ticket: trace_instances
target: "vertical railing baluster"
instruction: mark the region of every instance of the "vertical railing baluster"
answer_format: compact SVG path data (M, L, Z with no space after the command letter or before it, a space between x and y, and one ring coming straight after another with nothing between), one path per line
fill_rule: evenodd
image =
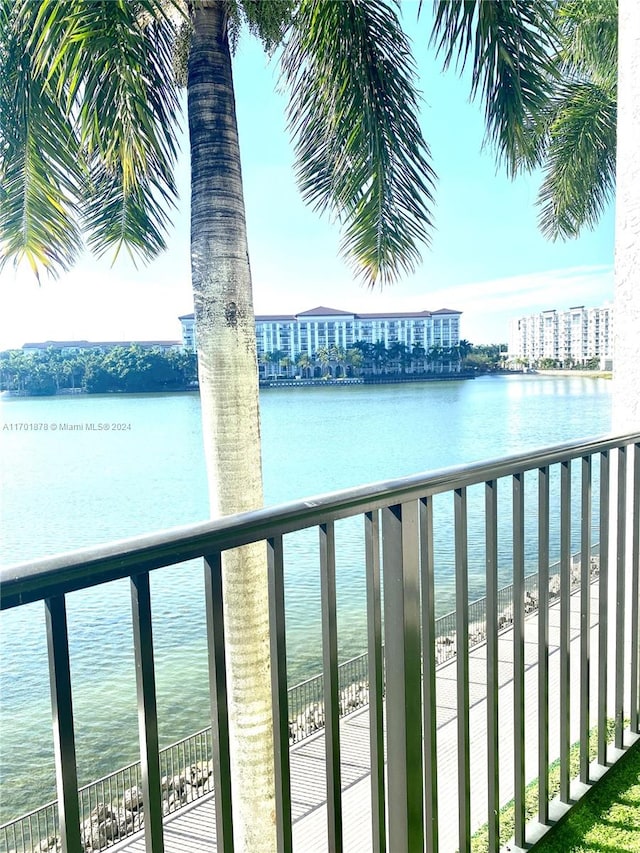
M627 460L626 447L618 447L617 452L618 471L617 484L617 530L616 553L616 614L615 647L615 731L614 738L615 748L623 749L624 713L624 665L625 649L624 642L626 602L625 595L626 528L627 524Z
M132 619L136 677L141 769L144 810L145 846L147 853L160 853L163 849L163 836L161 790L159 766L159 748L155 683L149 573L142 573L131 578Z
M320 563L323 663L323 691L324 701L328 836L330 853L342 853L342 805L340 759L339 702L337 633L337 617L335 575L335 530L333 522L328 522L319 526L320 548Z
M498 544L497 521L498 509L497 480L486 481L485 488L486 585L487 689L487 770L488 850L498 850L500 845L500 824L499 815L500 809L499 786L499 723L498 706L499 702L498 641Z
M524 628L524 473L516 473L512 479L513 501L513 643L514 667L514 838L517 846L525 847L525 803L524 799L525 781L525 653Z
M419 503L421 585L422 589L422 621L423 699L424 764L425 820L425 842L427 850L437 853L439 846L438 838L437 731L435 604L434 577L433 499L428 496Z
M205 594L207 629L209 679L212 726L212 747L216 825L216 849L227 853L232 853L234 848L232 814L232 801L226 667L224 628L224 605L222 575L222 559L220 551L204 558Z
M571 463L567 460L560 465L560 583L560 683L562 687L560 695L560 802L569 803L570 770L569 765L570 735L570 709L571 701L570 678L570 612L571 578L570 568L571 560Z
M544 466L538 470L538 819L541 824L547 824L549 820L549 782L548 778L549 756L549 579L549 533L550 507L549 466Z
M419 525L417 501L383 508L382 515L384 605L387 747L388 846L392 852L422 850L424 842L421 711L419 545L418 541Z
M633 503L632 526L632 569L631 620L631 667L630 690L630 730L636 734L640 733L639 651L640 639L639 609L640 581L640 444L635 444L633 459Z
M589 747L590 707L589 703L590 691L590 640L591 618L591 521L592 503L591 499L592 475L591 456L582 457L581 484L581 561L580 616L580 720L579 725L580 781L586 784L589 780L589 766L590 762Z
M267 541L271 662L276 798L276 813L277 847L279 853L290 853L292 846L291 795L289 753L289 722L287 680L285 603L284 578L283 539L281 534Z
M606 762L607 748L607 701L608 679L608 584L610 504L610 459L608 450L600 453L600 473L599 529L600 529L598 594L599 598L598 655L598 763L604 766Z
M63 853L74 853L81 848L77 774L70 669L66 608L64 596L58 595L45 600L46 627L53 725L53 733L60 836Z
M171 779L175 778L175 766L174 759L175 751L173 748L170 750L169 757L171 771L170 769L170 775ZM170 809L170 811L172 810L174 809ZM174 807L175 809L175 802Z
M369 705L372 823L372 853L383 853L386 849L385 811L383 704L384 687L383 676L382 635L380 576L380 544L379 511L364 514L366 575Z
M79 791L78 794L79 814L81 829L84 823L85 811L84 796L83 792ZM90 796L90 789L87 793L88 796Z
M469 717L470 694L469 689L469 647L468 580L467 515L467 496L466 487L454 490L455 585L456 603L456 622L457 726L458 753L457 768L458 776L459 846L461 853L470 852L471 823L470 810L470 750Z

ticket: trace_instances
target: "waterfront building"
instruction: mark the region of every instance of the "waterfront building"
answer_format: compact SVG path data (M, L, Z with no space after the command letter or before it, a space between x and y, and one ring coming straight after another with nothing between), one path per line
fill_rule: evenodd
M576 306L565 310L549 309L534 315L513 319L510 323L509 346L509 359L523 362L533 367L542 360L553 360L558 367L583 365L595 358L599 359L601 369L611 369L613 357L613 307L609 304L599 307Z
M293 362L302 353L314 359L319 350L333 346L346 348L359 341L374 344L382 341L387 349L394 344L403 344L410 349L418 344L427 351L436 346L446 350L457 346L460 341L460 311L445 309L433 311L377 313L357 313L321 306L293 315L257 315L255 319L258 361L267 353L277 351ZM180 316L184 347L195 352L197 347L194 313Z

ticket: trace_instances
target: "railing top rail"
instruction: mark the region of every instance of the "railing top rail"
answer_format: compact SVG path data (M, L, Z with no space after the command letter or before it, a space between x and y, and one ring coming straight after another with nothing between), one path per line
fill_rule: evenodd
M166 746L162 747L161 752L167 752L178 747L187 742L196 738L208 735L210 731L210 726L206 726L191 734L171 743Z
M621 436L602 436L563 444L497 459L448 468L375 483L209 521L173 528L0 569L0 609L5 609L163 567L320 524L446 491L460 488L635 443L640 443L640 432Z

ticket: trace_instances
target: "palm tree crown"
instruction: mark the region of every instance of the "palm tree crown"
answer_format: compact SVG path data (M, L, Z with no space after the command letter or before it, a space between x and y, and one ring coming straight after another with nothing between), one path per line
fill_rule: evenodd
M44 0L0 0L0 50L5 70L0 88L1 175L3 199L0 233L7 257L26 258L33 268L58 272L75 263L84 234L90 247L99 254L123 247L147 261L163 249L175 192L173 172L181 116L173 63L183 30L190 30L186 5L177 0L101 0L97 2ZM304 199L344 221L343 250L368 282L392 280L403 271L414 269L419 259L419 244L428 240L434 174L416 116L418 107L413 60L395 11L382 0L338 2L264 0L260 3L214 1L225 8L227 33L234 43L244 22L270 52L282 44L283 80L290 90L289 123L296 145L298 178Z

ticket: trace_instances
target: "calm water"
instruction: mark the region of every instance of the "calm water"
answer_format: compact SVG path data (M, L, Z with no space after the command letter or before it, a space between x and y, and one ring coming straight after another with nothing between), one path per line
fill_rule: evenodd
M426 470L514 453L571 439L602 434L610 429L610 383L602 379L505 376L471 381L342 388L268 389L261 396L265 492L270 504ZM198 395L193 394L170 395L66 397L46 399L3 399L0 405L2 563L6 564L207 518L207 504ZM80 784L135 759L137 723L128 584L121 582L69 596L69 623ZM48 680L42 604L2 614L0 624L0 822L43 803L54 794L47 782L53 774ZM208 710L204 615L199 565L154 573L152 585L161 742L167 744L207 724ZM320 670L320 637L317 535L312 531L286 538L289 671L293 682ZM337 526L340 654L343 660L362 651L365 641L361 521L348 519ZM438 612L452 607L452 549L449 507L444 499L436 507ZM482 495L470 493L470 595L482 595L482 519L473 512ZM126 430L96 431L3 429L3 424L91 423L127 424ZM509 583L508 511L500 544L502 582Z

